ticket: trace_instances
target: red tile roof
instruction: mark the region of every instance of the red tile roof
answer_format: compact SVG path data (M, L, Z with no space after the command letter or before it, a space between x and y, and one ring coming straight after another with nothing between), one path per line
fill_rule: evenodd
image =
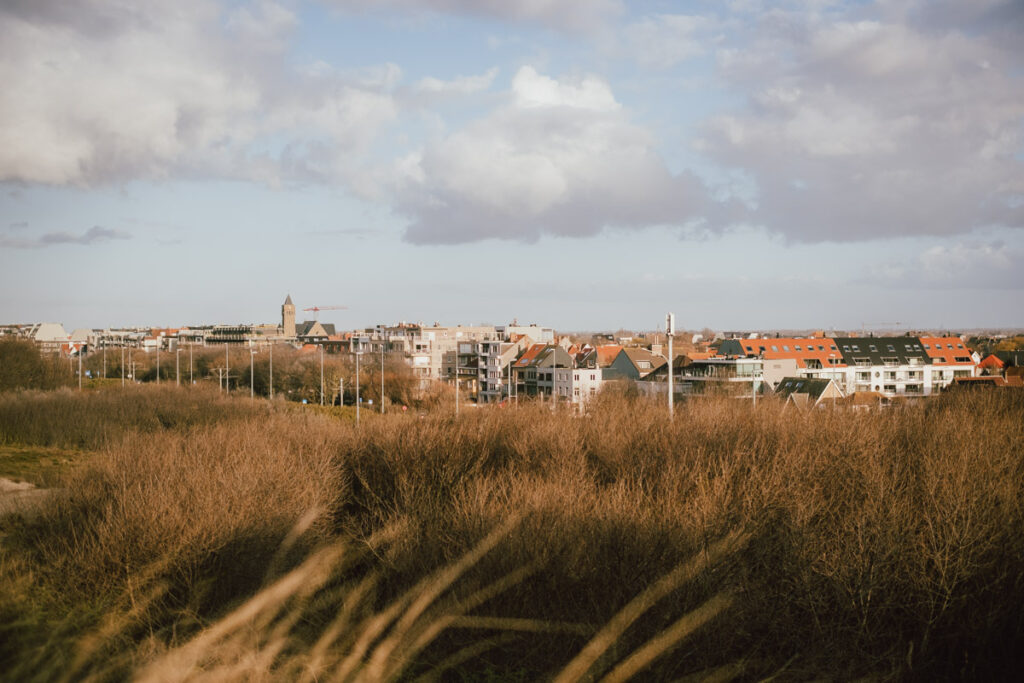
M959 337L919 337L927 355L931 358L933 363L937 365L974 363L970 351ZM956 361L957 357L970 359L967 361Z
M610 366L623 348L621 345L603 345L596 348L597 356L597 361L598 367L605 367Z
M806 360L815 359L820 361L823 367L846 367L841 354L834 340L830 338L778 338L744 339L739 341L747 355L762 355L765 360L790 359L796 360L798 367L807 367ZM835 359L837 362L830 364L829 358Z
M526 366L540 354L549 345L542 343L535 343L528 348L515 364L517 366Z

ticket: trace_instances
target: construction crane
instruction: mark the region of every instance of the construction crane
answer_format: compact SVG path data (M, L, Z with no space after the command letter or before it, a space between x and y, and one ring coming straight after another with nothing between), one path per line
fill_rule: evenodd
M314 311L314 320L317 320L319 311L334 310L345 310L349 307L345 306L339 306L334 305L330 306L315 306L307 308L301 309L304 311Z

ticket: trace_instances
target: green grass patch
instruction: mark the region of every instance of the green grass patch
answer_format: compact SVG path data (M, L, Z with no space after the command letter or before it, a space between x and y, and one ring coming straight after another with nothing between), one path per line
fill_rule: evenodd
M0 476L17 482L26 481L40 487L50 487L56 485L60 477L87 459L89 454L82 451L54 447L11 445L0 445Z

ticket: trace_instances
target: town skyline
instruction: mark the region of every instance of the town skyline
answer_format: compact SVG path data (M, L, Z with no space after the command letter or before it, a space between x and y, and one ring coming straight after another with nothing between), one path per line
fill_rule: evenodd
M330 0L186 0L170 4L94 0L71 8L49 3L7 3L0 11L0 244L0 321L59 320L69 327L266 321L284 291L307 305L347 305L350 311L332 320L345 328L405 319L456 323L530 318L571 329L653 328L667 310L686 323L715 328L848 329L888 320L916 329L995 328L1022 324L1012 304L1024 291L1024 104L1024 7L1015 2L695 3L682 7L659 0L540 0L528 3Z

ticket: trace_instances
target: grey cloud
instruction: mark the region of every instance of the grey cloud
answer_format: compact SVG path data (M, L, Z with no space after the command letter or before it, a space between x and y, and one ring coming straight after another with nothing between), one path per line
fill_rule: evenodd
M875 8L819 18L800 12L776 12L753 23L744 37L748 45L720 51L721 72L734 86L750 93L746 108L712 119L704 129L703 149L709 157L729 167L745 169L753 178L758 188L754 219L774 231L801 241L846 241L898 235L954 235L988 224L1024 228L1024 165L1021 160L1024 107L1023 53L994 38L981 20L974 32L931 21L912 11L894 16ZM1006 4L991 4L992 12Z
M532 0L528 2L517 2L506 0L323 0L331 5L351 10L369 10L383 7L436 12L455 13L507 21L529 22L573 32L596 32L605 29L609 20L622 14L625 10L623 0Z
M868 268L861 282L910 289L943 290L1024 290L1024 270L1018 266L1024 261L1024 249L999 240L974 239L944 244L937 244L927 249L914 260L888 261Z
M106 228L99 226L94 226L79 235L66 232L57 232L47 233L35 238L12 237L8 235L0 235L0 245L7 247L27 249L45 247L64 244L74 244L87 246L117 240L128 240L132 237L129 233L119 230Z

